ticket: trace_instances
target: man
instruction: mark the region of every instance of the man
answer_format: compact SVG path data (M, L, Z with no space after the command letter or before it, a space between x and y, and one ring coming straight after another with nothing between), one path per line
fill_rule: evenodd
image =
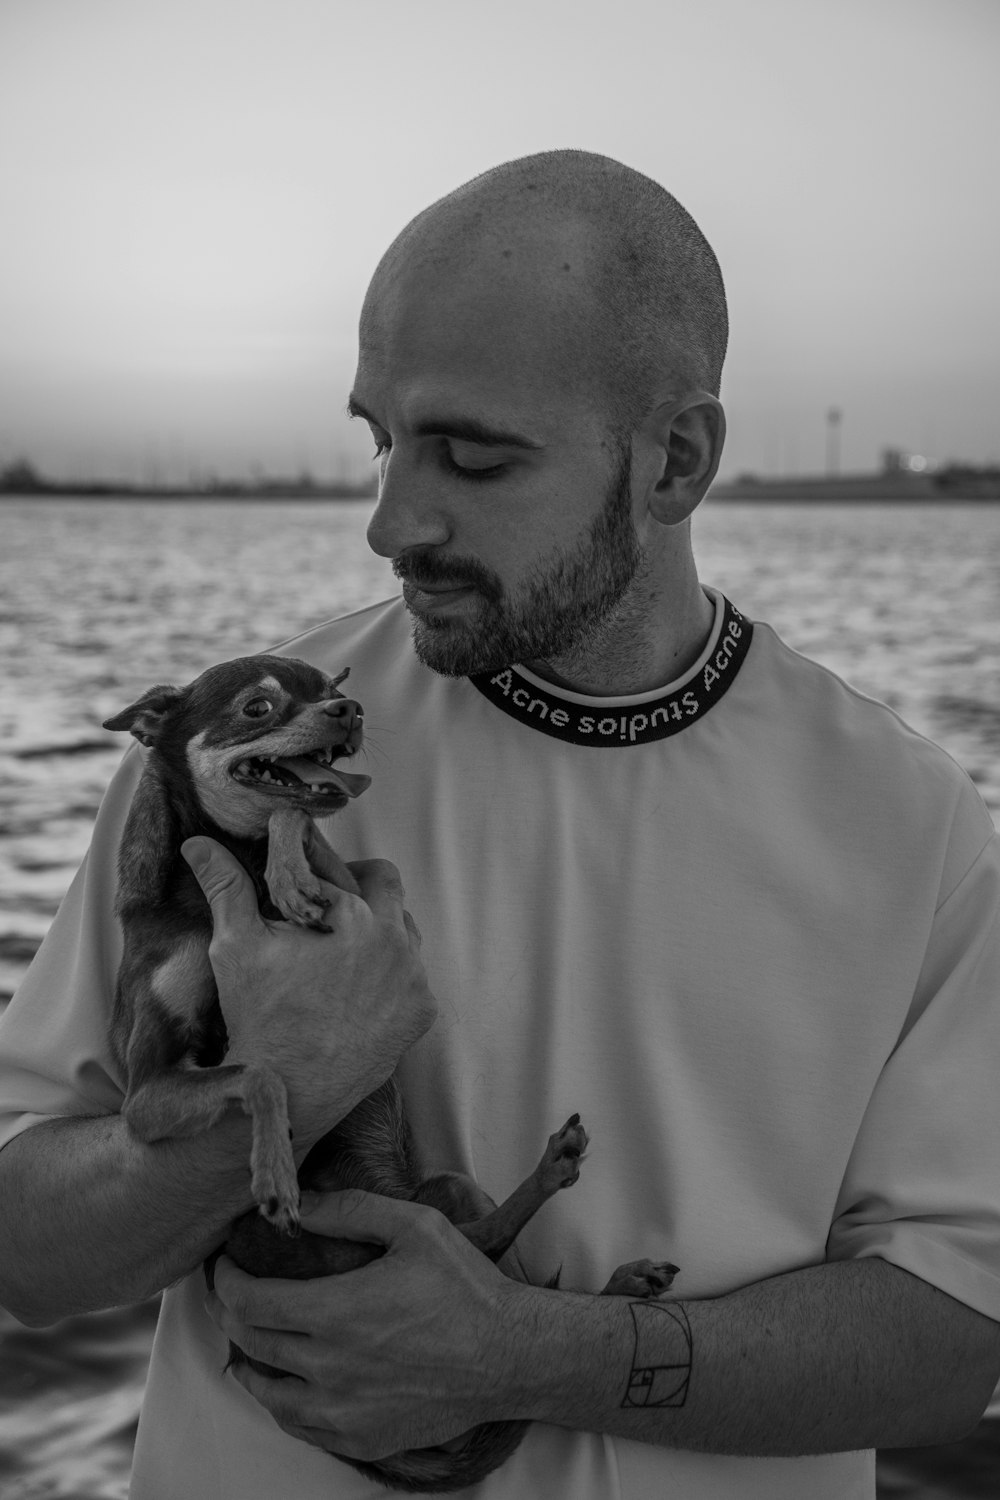
M715 258L691 218L663 189L613 160L559 151L499 166L432 206L403 230L378 267L362 312L352 411L370 424L382 467L370 544L394 563L405 597L324 626L285 647L331 670L349 664L383 761L375 786L332 827L339 852L354 860L390 855L403 873L438 1007L436 1021L391 868L362 864L365 900L338 898L332 936L268 927L235 861L203 839L186 849L214 911L213 961L233 1048L247 1056L281 1047L299 1146L317 1137L395 1060L425 1168L469 1170L497 1197L529 1170L550 1130L578 1109L593 1138L580 1183L545 1206L518 1242L534 1283L562 1264L562 1291L507 1281L432 1210L346 1192L309 1205L308 1228L386 1244L386 1256L357 1273L306 1284L251 1280L223 1259L207 1307L198 1264L248 1201L245 1122L229 1119L206 1138L142 1148L113 1114L121 1095L103 1034L117 953L111 919L113 853L138 767L129 756L103 808L92 853L0 1034L11 1142L0 1155L5 1204L0 1293L29 1322L137 1296L184 1276L165 1296L136 1453L134 1498L371 1495L371 1484L323 1450L367 1458L450 1439L483 1419L534 1418L524 1445L480 1490L485 1497L871 1497L875 1446L945 1442L974 1426L1000 1373L998 840L973 786L945 754L699 584L688 522L716 472L725 430L718 392L726 339L725 297ZM681 1264L670 1298L660 1303L594 1296L616 1264L645 1255ZM300 1378L220 1377L227 1339ZM350 1021L378 1000L378 1047Z

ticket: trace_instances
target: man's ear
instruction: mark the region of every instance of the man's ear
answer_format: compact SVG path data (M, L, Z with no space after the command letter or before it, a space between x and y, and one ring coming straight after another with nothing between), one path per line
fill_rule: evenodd
M654 474L648 493L648 509L654 520L665 526L675 526L687 520L705 495L717 472L723 449L726 429L725 413L719 400L708 392L696 390L656 407L643 424L643 437L658 450L658 473Z
M168 685L158 685L147 690L139 700L104 722L103 727L111 731L129 730L142 745L151 746L157 742L166 719L184 698L187 690Z

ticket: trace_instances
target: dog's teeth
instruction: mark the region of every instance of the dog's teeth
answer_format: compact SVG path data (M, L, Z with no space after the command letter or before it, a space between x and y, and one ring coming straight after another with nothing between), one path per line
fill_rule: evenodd
M265 782L271 782L273 779L269 770L265 770L261 775L260 779Z

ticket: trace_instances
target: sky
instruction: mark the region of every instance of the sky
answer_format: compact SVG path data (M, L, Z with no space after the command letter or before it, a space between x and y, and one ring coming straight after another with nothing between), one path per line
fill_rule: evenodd
M727 286L732 333L722 394L730 429L721 474L823 472L831 408L840 411L840 469L871 470L887 445L943 461L1000 462L1000 4L995 0L695 0L378 0L0 0L0 467L23 455L55 477L154 479L310 471L320 478L364 474L372 451L366 428L343 413L356 359L357 318L368 280L383 251L414 213L494 163L561 146L611 155L663 183L695 217L718 255Z

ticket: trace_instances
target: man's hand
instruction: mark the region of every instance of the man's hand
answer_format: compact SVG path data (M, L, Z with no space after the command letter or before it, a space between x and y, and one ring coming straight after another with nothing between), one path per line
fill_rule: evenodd
M420 937L412 918L404 909L399 871L387 860L360 861L349 866L362 894L337 891L325 919L334 930L324 933L285 922L269 922L260 915L253 884L236 858L214 841L201 837L187 841L182 849L212 908L214 928L210 956L229 1037L228 1062L268 1061L286 1082L297 1153L320 1137L391 1074L400 1057L431 1026L436 1009L419 956Z
M499 1414L499 1381L506 1345L517 1342L514 1300L535 1290L510 1282L435 1209L352 1190L322 1196L312 1210L303 1202L303 1228L311 1232L386 1245L386 1255L357 1270L309 1281L257 1279L242 1272L225 1255L218 1261L207 1309L222 1331L248 1355L300 1378L282 1379L262 1376L243 1364L230 1372L266 1408L285 1431L328 1451L371 1461L405 1449L442 1443Z
M527 1418L666 1446L723 1454L782 1457L952 1441L969 1432L986 1406L1000 1367L1000 1326L924 1281L876 1257L810 1266L706 1300L644 1300L549 1290L508 1281L433 1209L356 1192L325 1195L302 1223L312 1231L386 1244L386 1255L356 1271L310 1281L255 1280L221 1257L207 1310L227 1336L252 1357L299 1378L266 1378L244 1366L232 1372L286 1432L332 1452L372 1461L403 1449L443 1443L484 1421Z

